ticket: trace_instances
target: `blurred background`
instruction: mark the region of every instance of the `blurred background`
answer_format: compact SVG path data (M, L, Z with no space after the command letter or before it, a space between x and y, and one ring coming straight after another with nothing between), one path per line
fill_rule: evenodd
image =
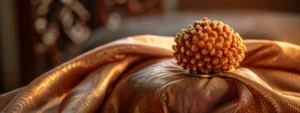
M75 57L84 52L111 41L128 36L146 34L173 36L182 29L186 27L194 21L207 17L213 20L216 19L228 24L241 34L241 36L247 39L268 39L284 41L296 44L300 44L300 0L0 0L0 94L25 85L40 75L61 64Z

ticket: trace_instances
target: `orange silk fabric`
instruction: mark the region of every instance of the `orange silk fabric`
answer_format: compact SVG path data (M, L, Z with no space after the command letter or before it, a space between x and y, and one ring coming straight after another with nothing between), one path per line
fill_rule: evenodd
M274 112L287 113L293 113L300 112L300 47L295 45L281 42L264 40L244 40L247 48L246 56L240 67L232 71L218 73L216 74L198 74L192 75L178 66L172 56L173 51L170 46L173 45L173 38L167 37L147 35L124 38L123 39L101 46L55 68L39 77L26 86L4 94L0 95L0 111L5 113L10 112L29 113L34 112L53 113L57 112L78 113L91 113L95 112L112 113L184 113L188 112L193 113L211 112L220 113L226 112L253 113Z

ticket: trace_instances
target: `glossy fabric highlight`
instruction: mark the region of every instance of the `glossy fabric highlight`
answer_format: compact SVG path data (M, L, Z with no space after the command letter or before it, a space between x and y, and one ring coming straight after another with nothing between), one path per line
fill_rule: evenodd
M0 111L7 113L11 112L14 113L47 112L51 113L56 112L88 113L97 112L110 113L114 112L125 113L141 113L145 112L160 113L170 113L189 112L193 113L204 112L239 112L243 113L248 112L255 112L259 113L264 112L292 112L290 113L300 112L300 47L295 45L281 42L264 40L244 40L247 48L246 56L240 67L235 70L215 74L194 76L183 70L178 66L173 58L172 53L173 38L167 37L147 35L141 36L129 37L99 47L84 54L42 75L25 87L0 95Z

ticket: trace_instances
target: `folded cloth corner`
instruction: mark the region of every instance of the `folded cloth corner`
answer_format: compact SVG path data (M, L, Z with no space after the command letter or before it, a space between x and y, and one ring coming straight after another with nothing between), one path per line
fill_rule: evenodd
M208 75L212 77L204 77L200 74L196 75L192 75L178 66L173 58L173 51L171 47L174 43L173 38L169 37L148 35L129 37L112 42L89 51L59 66L40 76L28 85L10 92L0 95L0 111L5 112L17 112L21 113L36 112L61 112L84 113L100 112L105 113L142 113L146 112L153 113L175 113L188 112L192 113L207 112L221 113L226 112L255 112L259 113L266 112L295 113L300 111L300 48L299 46L277 41L265 40L244 40L247 49L245 58L240 67L234 70Z

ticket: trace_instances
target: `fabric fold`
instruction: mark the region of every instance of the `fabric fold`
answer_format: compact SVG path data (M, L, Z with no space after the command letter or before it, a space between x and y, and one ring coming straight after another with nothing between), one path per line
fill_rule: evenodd
M242 113L247 112L294 112L292 113L300 112L300 66L300 48L299 46L277 41L261 40L245 40L244 42L247 48L246 52L246 56L240 67L234 70L220 73L195 76L190 74L177 65L175 60L172 58L173 54L171 47L174 43L173 38L160 36L146 35L129 37L101 46L81 55L76 58L61 65L42 75L26 86L17 90L0 95L0 110L5 113L14 112L22 113L39 112L61 112L90 113L94 112L113 113L119 112L126 113L141 113L145 112L158 113L170 113L189 112L193 113L204 112L238 112Z

